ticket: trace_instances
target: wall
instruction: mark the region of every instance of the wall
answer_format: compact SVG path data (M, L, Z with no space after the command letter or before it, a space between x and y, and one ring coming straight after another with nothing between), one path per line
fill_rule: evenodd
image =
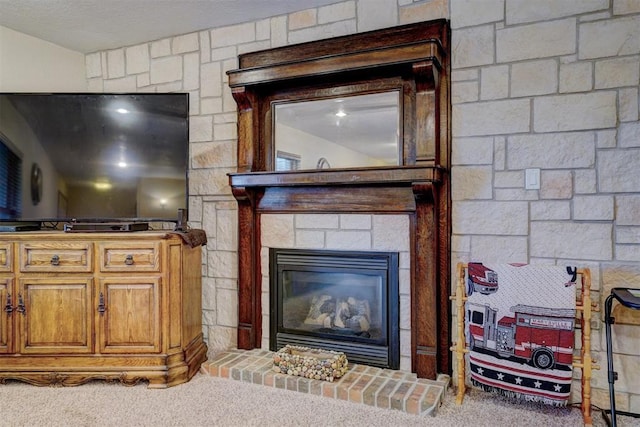
M78 92L87 91L85 72L84 55L4 27L0 27L0 92L48 92L55 91Z
M225 71L236 68L239 53L450 16L452 28L453 156L453 262L475 260L579 265L591 268L596 298L602 301L612 286L640 286L640 156L640 131L638 97L640 66L640 2L629 0L538 1L516 0L349 0L327 6L262 20L86 55L89 89L99 91L187 91L191 93L190 144L190 225L206 229L209 239L203 262L203 320L211 349L235 346L234 299L225 298L237 292L237 209L225 175L236 167L236 107L227 84ZM616 384L618 409L640 411L640 326L615 325L615 364L621 378ZM594 374L593 404L608 408L604 335L601 320L594 319L594 347L602 369ZM524 190L524 169L541 169L541 189Z

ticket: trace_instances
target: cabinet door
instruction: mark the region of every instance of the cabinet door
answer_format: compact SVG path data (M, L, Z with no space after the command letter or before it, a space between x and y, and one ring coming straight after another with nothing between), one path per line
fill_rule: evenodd
M87 277L71 278L23 278L19 279L18 295L14 297L14 306L18 307L23 306L24 310L15 308L13 314L16 318L20 335L19 353L26 354L75 353L91 353L93 349L93 295L92 290L93 280Z
M0 277L0 354L8 353L12 353L12 339L13 299L12 290L13 278L4 278Z
M102 278L98 303L100 315L100 353L147 353L160 351L160 288L161 278L157 276L141 276L143 277Z

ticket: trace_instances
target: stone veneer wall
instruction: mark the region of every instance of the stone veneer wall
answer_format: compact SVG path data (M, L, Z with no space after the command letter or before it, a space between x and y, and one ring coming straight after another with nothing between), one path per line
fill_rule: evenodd
M226 173L236 170L236 106L226 82L225 71L237 67L237 57L240 53L438 18L450 18L452 27L453 163L453 215L452 268L457 261L523 262L578 265L591 268L596 296L602 302L612 286L640 286L640 133L638 92L640 68L640 3L636 0L420 0L347 0L331 5L222 28L217 28L86 55L86 66L89 91L187 91L191 94L190 121L190 225L206 229L210 239L203 256L204 332L212 349L235 347L237 317L237 245L236 204L230 192ZM615 325L614 364L620 376L615 388L619 409L640 412L640 329L638 315L626 314L630 324ZM593 376L593 404L609 407L602 313L593 320L595 354L603 368ZM541 168L541 190L524 190L524 169Z
M262 276L262 348L269 349L270 318L269 313L269 248L321 249L331 250L399 252L399 262L400 369L411 372L410 291L410 260L409 219L408 215L369 215L347 214L269 214L261 216L261 232L262 248L261 252Z

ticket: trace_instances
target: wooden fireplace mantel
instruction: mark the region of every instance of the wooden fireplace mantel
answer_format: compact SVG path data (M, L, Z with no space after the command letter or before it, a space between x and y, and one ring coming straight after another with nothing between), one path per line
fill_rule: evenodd
M238 172L229 174L229 182L238 204L239 309L238 348L249 349L260 347L262 338L261 275L261 215L269 213L334 213L407 214L410 218L411 294L411 345L412 371L425 378L435 378L437 373L451 373L449 350L450 310L449 294L450 264L450 67L449 26L446 20L431 21L240 55L240 68L228 72L230 88L238 106ZM271 107L274 101L324 98L397 89L401 95L401 156L398 166L344 169L323 169L276 172Z

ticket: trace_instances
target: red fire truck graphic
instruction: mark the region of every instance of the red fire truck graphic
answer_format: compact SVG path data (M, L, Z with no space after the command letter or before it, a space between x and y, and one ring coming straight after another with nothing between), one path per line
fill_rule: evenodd
M481 263L468 263L468 285L467 294L470 295L475 291L485 295L495 293L498 289L498 276L496 272L486 267Z
M504 316L497 322L497 310L493 309L487 305L468 303L467 309L468 329L471 349L478 348L485 349L499 357L505 358L516 357L541 369L552 368L555 364L566 365L571 365L573 358L573 333L575 318L574 310L536 307L519 304L511 308L514 316Z

